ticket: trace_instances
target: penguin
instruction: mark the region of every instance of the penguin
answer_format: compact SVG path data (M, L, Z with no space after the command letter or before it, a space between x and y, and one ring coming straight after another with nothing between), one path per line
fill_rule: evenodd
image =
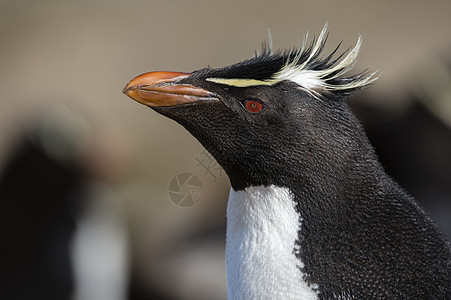
M363 41L360 35L354 48L338 54L339 45L328 55L323 54L328 34L326 24L318 37L309 42L307 33L300 48L273 52L271 48L264 45L261 53L250 59L222 68L204 68L191 73L177 72L149 72L133 78L123 90L126 95L182 125L212 154L228 175L231 185L227 208L226 253L228 299L451 299L451 256L449 244L434 222L411 196L405 191L384 171L361 125L346 103L346 98L354 92L371 85L379 75L365 71L352 75L347 74L354 66Z

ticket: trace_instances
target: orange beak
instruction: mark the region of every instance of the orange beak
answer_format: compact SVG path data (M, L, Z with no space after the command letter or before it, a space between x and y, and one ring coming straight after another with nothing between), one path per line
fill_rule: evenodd
M180 81L190 76L190 73L174 72L149 72L136 77L129 82L123 90L123 93L140 103L152 107L173 106L194 103L200 101L218 99L213 93L201 88L186 84L179 84Z

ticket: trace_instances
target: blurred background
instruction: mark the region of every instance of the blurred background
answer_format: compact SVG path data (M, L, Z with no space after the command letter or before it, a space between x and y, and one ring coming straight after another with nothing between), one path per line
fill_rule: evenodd
M420 201L450 239L451 233L451 38L449 33L451 2L447 1L180 1L110 1L2 0L0 4L0 252L0 299L110 299L226 299L224 258L226 201L230 186L227 177L196 140L180 126L124 96L120 91L132 77L148 71L161 70L190 72L207 66L221 67L252 57L271 31L275 49L299 46L306 31L318 35L327 20L330 33L327 49L331 50L342 40L344 49L355 44L359 33L363 35L363 47L355 70L379 70L381 77L371 88L358 94L348 101L363 124L386 170ZM173 178L186 178L185 174L195 175L197 192L193 205L178 206L167 190L181 194L188 191L169 184Z

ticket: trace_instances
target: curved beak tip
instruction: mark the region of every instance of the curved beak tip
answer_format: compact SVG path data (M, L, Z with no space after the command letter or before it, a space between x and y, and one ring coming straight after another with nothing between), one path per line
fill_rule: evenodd
M128 90L129 83L127 83L127 85L122 89L122 93L124 93L122 94L129 95L127 94Z

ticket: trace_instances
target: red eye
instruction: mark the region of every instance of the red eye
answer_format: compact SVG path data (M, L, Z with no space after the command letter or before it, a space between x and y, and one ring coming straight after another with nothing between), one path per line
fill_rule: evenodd
M261 111L264 109L264 105L260 100L254 99L247 99L242 102L243 106L250 112L256 113Z

